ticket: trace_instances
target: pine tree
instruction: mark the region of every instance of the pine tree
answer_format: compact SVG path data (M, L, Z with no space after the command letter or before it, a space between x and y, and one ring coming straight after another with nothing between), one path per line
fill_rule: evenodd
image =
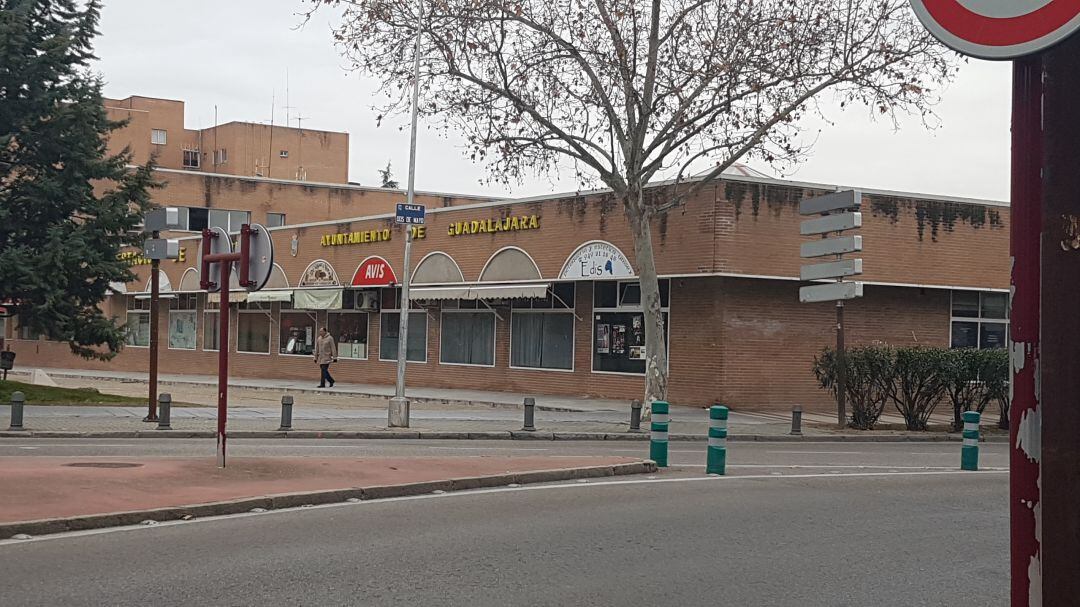
M399 182L393 179L391 163L388 159L388 163L385 168L378 170L380 177L381 183L380 187L394 189L399 189Z
M136 231L144 211L151 207L147 190L158 185L152 179L152 164L131 170L131 153L107 154L106 135L122 124L108 119L103 103L101 78L88 69L101 8L99 0L0 0L0 301L17 314L20 324L49 338L68 342L73 352L83 357L109 359L123 347L126 331L100 309L110 283L133 280L128 264L117 258L121 248L142 239Z

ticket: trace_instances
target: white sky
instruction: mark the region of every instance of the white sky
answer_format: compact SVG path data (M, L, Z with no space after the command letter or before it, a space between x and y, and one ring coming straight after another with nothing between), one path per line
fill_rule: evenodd
M408 156L407 117L399 117L376 128L372 94L376 84L345 72L328 30L334 14L324 11L300 30L300 0L194 0L106 0L95 51L100 59L97 68L106 80L105 95L122 98L132 94L185 100L188 128L210 127L217 105L219 121L270 121L272 101L276 98L275 123L285 123L286 68L293 127L298 113L307 127L350 132L350 180L377 186L377 172L389 159L402 186L406 181ZM928 132L916 118L908 119L896 133L888 120L872 120L867 109L828 112L835 124L808 124L811 136L821 128L812 156L787 177L797 180L999 200L1008 199L1009 159L1010 64L970 60L939 106L940 127ZM506 196L505 189L480 185L485 170L463 156L460 142L428 132L421 123L418 150L417 189ZM555 176L532 179L514 188L511 194L521 196L576 189L572 181ZM770 167L754 166L773 175Z

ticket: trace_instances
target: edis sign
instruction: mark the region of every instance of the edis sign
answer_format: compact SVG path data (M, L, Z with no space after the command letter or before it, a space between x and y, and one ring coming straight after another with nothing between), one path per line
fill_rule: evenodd
M592 241L584 244L571 254L560 273L560 279L577 280L587 280L617 278L631 278L635 276L634 270L628 259L617 246L605 241Z
M526 216L512 216L501 219L495 219L463 221L453 223L448 226L448 235L451 236L526 230L536 229L540 227L539 218L536 214Z

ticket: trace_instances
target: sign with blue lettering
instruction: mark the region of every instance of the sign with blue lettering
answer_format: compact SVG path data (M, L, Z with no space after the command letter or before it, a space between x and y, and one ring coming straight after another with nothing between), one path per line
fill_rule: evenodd
M425 223L425 214L426 208L422 205L413 205L398 203L396 209L396 223L403 224L419 224L421 225Z

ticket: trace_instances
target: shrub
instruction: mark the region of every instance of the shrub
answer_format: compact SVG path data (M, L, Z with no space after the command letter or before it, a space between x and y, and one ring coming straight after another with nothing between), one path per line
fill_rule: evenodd
M993 361L998 351L966 348L944 351L943 361L944 367L945 394L952 406L953 415L952 432L960 432L963 426L962 413L966 411L975 410L981 414L990 402L995 399L991 375L994 375Z
M1009 416L1011 404L1011 369L1009 353L1006 349L987 350L989 354L986 366L987 373L986 378L991 396L999 405L999 417L998 428L1009 430Z
M849 426L856 429L867 430L873 429L880 417L888 398L888 387L892 381L893 353L890 348L880 347L861 347L847 350L844 357L846 374L845 393L850 414ZM812 369L821 387L836 396L838 389L839 362L835 351L826 347L820 356L815 357Z
M940 348L914 347L896 348L894 362L894 378L889 387L889 396L904 419L907 430L917 431L926 430L929 418L945 391L948 384L947 360L949 350Z

